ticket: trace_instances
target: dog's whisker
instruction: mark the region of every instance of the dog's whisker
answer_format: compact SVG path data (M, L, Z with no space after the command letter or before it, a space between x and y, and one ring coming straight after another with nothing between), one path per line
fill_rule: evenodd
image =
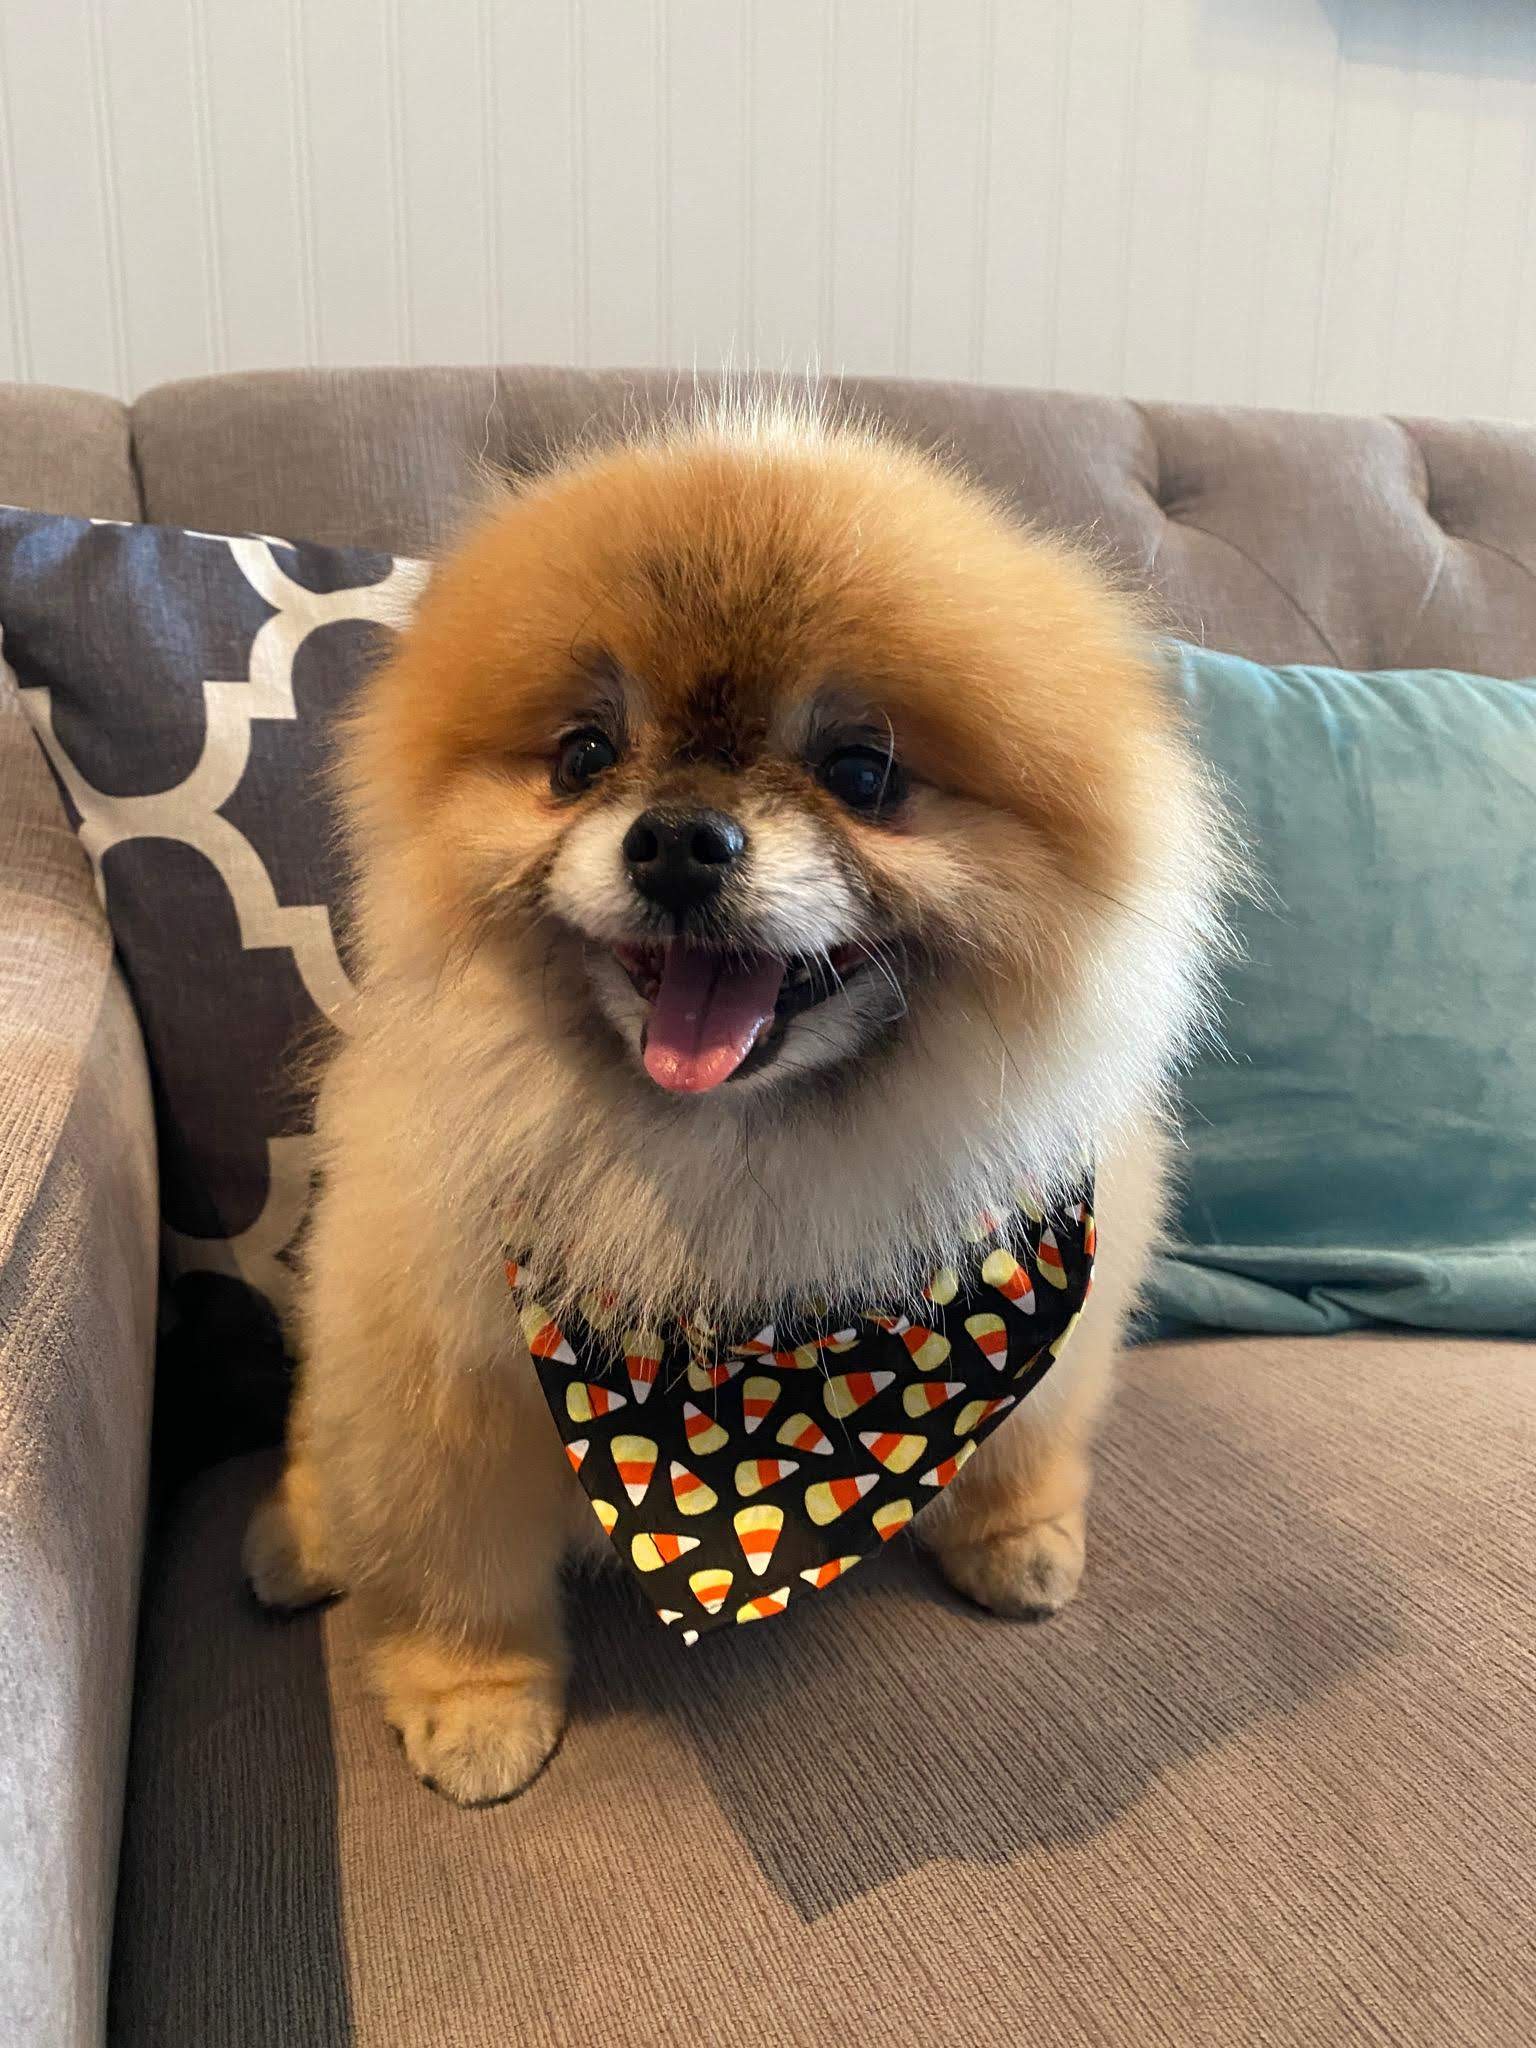
M855 940L854 944L869 962L889 984L898 1002L898 1009L884 1022L893 1022L907 1014L908 1006L906 995L892 965L886 958L883 949L874 942Z

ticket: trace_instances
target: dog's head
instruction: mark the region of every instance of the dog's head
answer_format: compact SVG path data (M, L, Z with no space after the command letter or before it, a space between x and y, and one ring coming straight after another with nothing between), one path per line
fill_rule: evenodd
M365 702L348 751L353 811L369 873L365 929L372 954L441 978L463 948L512 1004L542 1004L547 1038L568 1067L707 1121L769 1097L821 1103L874 1068L990 1073L1062 1066L1065 1037L1116 1030L1155 1067L1189 1019L1193 930L1208 903L1198 801L1134 613L1078 552L1017 527L986 497L940 466L868 434L749 414L577 458L509 497L437 572L412 630Z

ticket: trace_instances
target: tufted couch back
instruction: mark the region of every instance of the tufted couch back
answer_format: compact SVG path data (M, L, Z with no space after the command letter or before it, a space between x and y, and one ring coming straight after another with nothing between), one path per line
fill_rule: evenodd
M1129 579L1152 586L1183 636L1262 660L1324 662L1355 668L1453 665L1499 676L1536 674L1536 428L1264 412L886 380L849 380L837 388L844 403L876 413L922 444L949 449L1032 519L1092 536ZM460 368L242 374L159 387L128 408L78 393L0 388L0 499L54 509L420 552L442 544L495 468L525 469L565 442L674 402L689 382L666 374Z

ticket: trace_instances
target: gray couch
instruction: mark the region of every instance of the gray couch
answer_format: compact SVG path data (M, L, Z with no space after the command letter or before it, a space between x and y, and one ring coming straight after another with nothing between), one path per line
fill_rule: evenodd
M1003 1625L963 1608L904 1547L796 1625L722 1640L679 1672L618 1588L585 1588L571 1729L553 1767L522 1800L482 1814L455 1811L412 1782L363 1686L348 1608L274 1625L241 1596L236 1543L266 1461L216 1465L166 1505L145 1560L155 1270L154 1153L145 1061L88 878L12 695L0 694L0 2036L9 2048L93 2041L110 2032L135 2048L334 2044L1021 2042L1051 2044L1519 2043L1533 2040L1532 1361L1524 1347L1385 1334L1319 1341L1216 1340L1140 1351L1103 1447L1090 1576L1079 1606L1046 1630ZM1096 534L1187 634L1260 658L1536 671L1536 433L1519 429L1259 414L936 386L866 384L857 394L927 441L950 443L1031 515ZM66 511L422 550L444 537L484 461L516 467L662 380L430 370L233 377L154 391L131 408L70 392L0 389L0 499Z

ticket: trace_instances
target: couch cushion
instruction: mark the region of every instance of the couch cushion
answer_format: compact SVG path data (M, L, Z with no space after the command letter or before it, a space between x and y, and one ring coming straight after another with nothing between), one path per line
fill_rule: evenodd
M1508 911L1530 895L1536 780L1536 684L1431 670L1352 674L1320 666L1267 667L1187 646L1175 651L1171 670L1201 752L1232 796L1257 883L1231 910L1239 944L1220 972L1220 1046L1207 1048L1181 1082L1179 1202L1168 1249L1155 1268L1151 1303L1168 1325L1304 1335L1370 1321L1447 1331L1536 1335L1536 923Z
M0 509L0 681L11 671L95 868L155 1073L167 1275L162 1409L197 1462L277 1438L289 1385L278 1326L310 1191L310 1100L295 1071L302 1048L319 1051L350 1010L351 989L339 949L341 881L335 811L326 777L335 722L423 582L422 566L371 553ZM104 978L109 948L96 897L71 846L71 874L91 913ZM56 834L65 831L57 791L24 733L21 740ZM0 1148L0 1248L3 1252L7 1154ZM49 992L67 1005L76 994L62 984Z
M923 444L948 449L1030 518L1088 535L1136 584L1148 583L1165 604L1168 625L1188 638L1267 662L1324 662L1347 668L1455 667L1501 677L1536 673L1536 428L1296 414L882 379L845 379L833 395L887 419ZM245 374L164 386L135 403L132 426L147 518L220 530L302 533L314 539L415 554L438 546L497 469L527 470L556 446L674 402L691 383L673 373L418 368Z
M33 740L20 695L8 670L0 634L0 1058L0 1267L31 1208L73 1103L90 1041L90 1026L103 1000L112 966L111 935L54 784Z
M155 1301L154 1155L143 1049L90 878L11 685L0 674L0 2036L10 2048L57 2048L101 2039L144 1519Z
M582 1591L571 1729L547 1773L510 1806L463 1814L412 1782L361 1680L349 1608L282 1624L257 1615L237 1585L240 1526L268 1467L246 1462L208 1473L184 1499L151 1583L118 1937L115 2039L130 2044L533 2044L996 2042L1127 2044L1507 2043L1536 2035L1529 1821L1536 1736L1528 1605L1536 1392L1528 1347L1369 1335L1299 1344L1258 1338L1146 1349L1132 1359L1105 1445L1090 1578L1078 1606L1039 1631L992 1621L948 1595L906 1543L773 1631L741 1631L682 1652L615 1577Z
M0 503L102 518L137 519L140 515L139 493L130 446L130 414L120 401L90 393L45 386L0 385Z

